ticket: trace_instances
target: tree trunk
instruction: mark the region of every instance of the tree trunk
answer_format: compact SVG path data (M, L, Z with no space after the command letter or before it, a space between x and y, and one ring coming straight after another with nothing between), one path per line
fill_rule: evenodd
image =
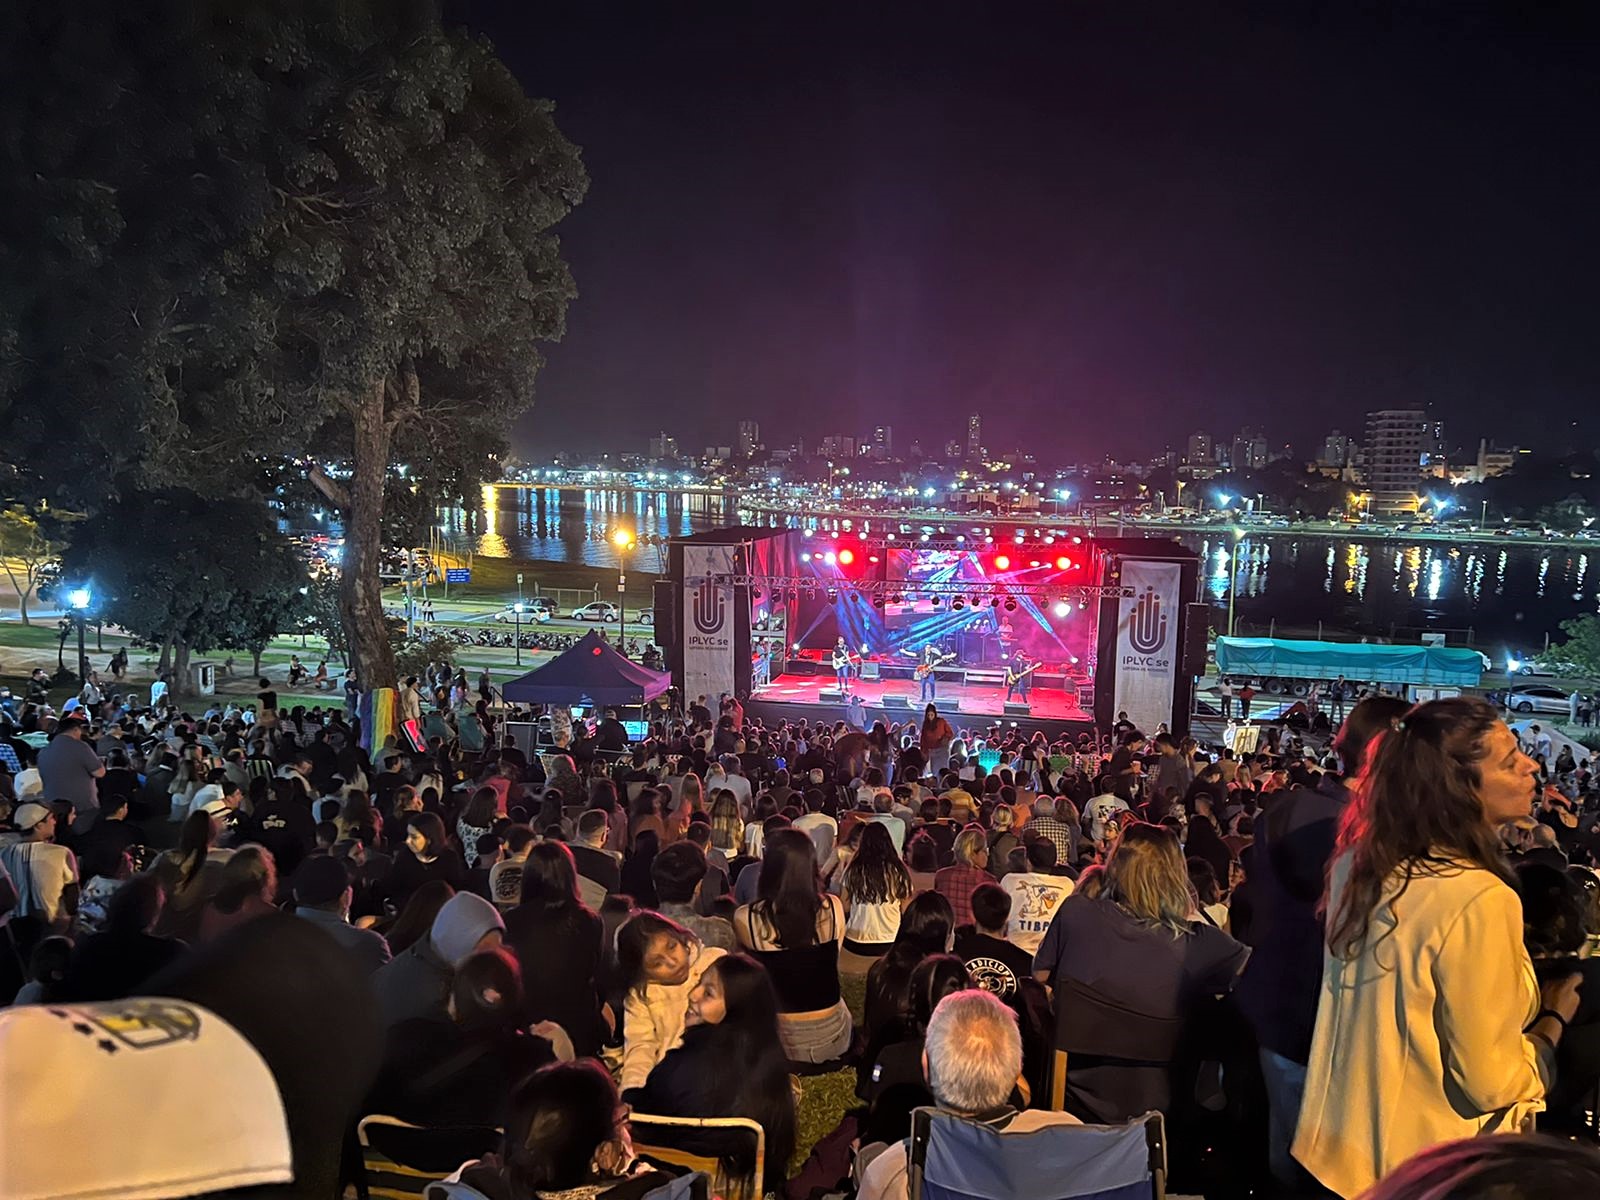
M180 637L175 639L175 650L173 668L174 677L171 686L171 692L175 697L189 694L190 679L189 674L190 646L187 641Z
M169 633L163 641L156 669L156 674L158 678L170 671L174 635Z
M252 673L253 678L259 680L261 677L261 660L263 649L259 647L251 647L252 659L253 666Z
M18 588L18 599L19 617L22 625L27 626L31 624L28 611L28 596L32 589L30 585L26 590Z
M384 619L380 574L384 497L392 430L385 408L385 390L381 381L356 401L353 412L353 448L352 471L348 486L348 504L342 516L345 536L340 587L340 609L350 661L365 688L396 686L396 669Z

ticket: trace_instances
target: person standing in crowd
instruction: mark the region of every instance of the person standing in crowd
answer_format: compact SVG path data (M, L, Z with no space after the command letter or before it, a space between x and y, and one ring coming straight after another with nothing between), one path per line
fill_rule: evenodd
M1326 898L1326 952L1319 1004L1293 1153L1320 1183L1342 1197L1356 1197L1420 1149L1457 1137L1524 1130L1542 1102L1556 1045L1578 1009L1577 975L1554 978L1540 990L1523 939L1522 909L1500 850L1496 827L1529 814L1537 768L1490 705L1461 697L1427 702L1411 710L1380 738L1369 769L1345 810Z
M18 805L11 819L20 836L16 840L0 843L0 879L8 878L16 901L9 914L9 928L19 954L25 959L35 945L48 934L66 932L78 907L79 877L76 856L66 847L56 843L57 817L49 806L31 801Z
M54 737L39 751L37 763L43 785L42 793L49 801L70 801L73 811L72 832L80 835L88 831L98 814L97 780L106 775L106 767L92 747L83 740L88 728L86 721L74 716L61 718Z
M949 766L951 745L955 738L954 731L947 720L940 715L936 706L930 702L926 707L920 732L919 747L927 765L927 773L938 779L943 771Z
M1323 970L1323 941L1319 905L1337 837L1339 820L1350 798L1350 787L1364 774L1373 745L1410 706L1395 697L1371 697L1354 706L1333 743L1343 771L1321 775L1314 787L1299 787L1279 795L1254 824L1250 874L1253 951L1236 988L1239 1007L1255 1030L1268 1098L1270 1167L1275 1178L1285 1187L1300 1186L1302 1173L1289 1154L1303 1093Z

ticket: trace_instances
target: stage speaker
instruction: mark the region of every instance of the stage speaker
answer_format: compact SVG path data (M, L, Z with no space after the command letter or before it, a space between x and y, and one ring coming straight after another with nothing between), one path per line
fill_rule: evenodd
M786 674L810 676L816 673L816 665L812 660L795 658L785 660L783 671Z
M1006 701L1003 706L1004 715L1009 716L1019 716L1026 717L1031 716L1031 706L1027 703L1021 703Z
M824 703L843 703L846 697L844 692L836 688L828 688L824 687L819 692L819 700Z
M908 711L911 707L910 697L906 695L885 693L880 699L880 704L885 710Z
M867 680L872 680L877 681L880 677L880 664L875 661L864 661L861 665L861 678Z
M1207 667L1207 651L1208 633L1211 616L1211 606L1206 603L1190 603L1185 606L1185 623L1183 673L1190 676L1200 676L1205 674Z

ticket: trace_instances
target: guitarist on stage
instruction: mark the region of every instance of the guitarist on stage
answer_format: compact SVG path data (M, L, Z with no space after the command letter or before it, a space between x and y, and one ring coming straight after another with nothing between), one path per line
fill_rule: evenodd
M839 636L832 653L831 662L836 674L837 685L842 692L848 694L851 689L853 655L849 649L843 636Z
M1007 689L1005 699L1008 703L1012 699L1013 693L1020 693L1021 702L1027 705L1031 673L1038 667L1039 663L1029 663L1022 650L1018 649L1007 667L1006 676Z
M936 644L930 643L924 647L922 660L915 673L920 682L920 690L919 701L926 704L936 699L936 688L935 667L955 656L941 654Z

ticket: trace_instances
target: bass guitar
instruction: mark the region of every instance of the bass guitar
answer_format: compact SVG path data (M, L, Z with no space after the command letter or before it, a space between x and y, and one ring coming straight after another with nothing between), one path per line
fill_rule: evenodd
M862 660L860 656L848 650L836 650L832 653L831 660L833 669L837 671L853 665L859 665Z
M937 655L932 661L924 661L915 668L915 677L920 680L924 679L932 673L937 666L956 658L956 653Z
M1036 662L1020 671L1008 667L1006 674L1006 683L1009 688L1030 676L1042 663Z

